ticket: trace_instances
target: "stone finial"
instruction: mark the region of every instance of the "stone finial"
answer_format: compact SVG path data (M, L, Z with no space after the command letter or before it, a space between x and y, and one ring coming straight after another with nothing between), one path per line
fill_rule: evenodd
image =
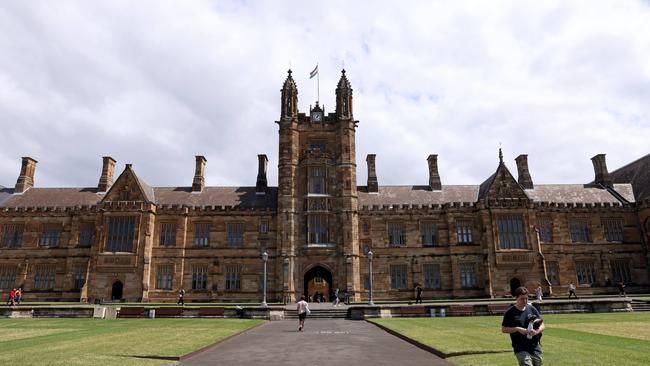
M103 163L102 170L100 178L98 185L98 193L105 192L109 190L113 183L114 172L116 163L116 160L109 156L103 156Z
M34 178L37 161L30 157L22 157L22 164L20 174L17 180L15 187L14 193L22 193L34 186Z
M375 162L376 154L368 154L366 159L368 171L367 188L369 193L378 193L378 183L376 171Z
M196 155L196 161L195 174L193 180L192 188L192 192L200 192L204 189L205 183L204 172L205 174L205 165L207 161L204 156Z
M336 112L339 117L348 119L353 117L353 91L350 83L346 76L344 68L343 68L336 90Z
M267 190L268 186L267 181L267 167L268 159L265 154L258 154L258 171L256 185L256 194L265 194Z
M281 90L281 118L287 119L296 118L298 114L298 109L297 105L298 101L297 95L298 95L297 87L295 82L291 75L292 72L289 68L288 75L285 81Z
M610 178L606 163L606 159L605 154L598 154L591 158L594 167L595 179L595 183L605 186L612 187L613 183L612 179Z
M528 166L527 155L525 154L520 154L515 160L517 165L518 173L518 183L525 189L534 189L534 186L531 175L530 175Z
M438 169L437 159L438 155L433 154L428 156L427 161L428 161L429 175L429 185L431 189L435 191L435 190L439 191L442 189L441 185L441 181Z

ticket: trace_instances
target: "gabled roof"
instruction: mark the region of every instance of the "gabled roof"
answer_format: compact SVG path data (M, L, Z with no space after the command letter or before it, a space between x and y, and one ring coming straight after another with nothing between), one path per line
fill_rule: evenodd
M120 175L108 191L102 201L103 202L118 201L134 201L155 202L155 196L154 191L145 181L138 177L130 164L126 164L124 171Z
M523 199L527 200L528 198L524 191L523 187L517 182L504 163L502 159L501 151L499 151L500 161L495 173L488 178L480 185L479 194L479 200L498 200L504 198Z
M610 173L610 177L614 183L631 183L634 190L634 195L637 201L641 201L646 199L650 199L650 153Z

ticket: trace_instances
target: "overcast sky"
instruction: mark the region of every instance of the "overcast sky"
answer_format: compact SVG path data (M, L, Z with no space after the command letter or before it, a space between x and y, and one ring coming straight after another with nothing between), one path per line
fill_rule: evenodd
M195 154L207 157L206 184L212 186L255 185L258 153L268 154L270 184L277 185L278 126L274 123L280 115L280 90L290 64L299 89L299 111L306 112L316 99L316 82L307 75L318 61L320 72L320 99L327 112L334 111L334 92L343 62L354 91L354 117L359 120L356 147L359 185L366 185L366 154L376 153L379 184L428 184L427 155L438 154L442 184L479 184L496 170L499 146L501 142L506 163L516 177L515 156L527 153L534 183L585 183L593 179L592 155L606 153L610 171L650 153L650 3L646 1L475 1L373 2L185 1L1 1L0 7L0 185L13 186L19 173L22 155L38 159L35 182L39 187L96 186L101 170L101 156L110 155L118 161L117 175L129 162L143 179L153 186L191 186Z

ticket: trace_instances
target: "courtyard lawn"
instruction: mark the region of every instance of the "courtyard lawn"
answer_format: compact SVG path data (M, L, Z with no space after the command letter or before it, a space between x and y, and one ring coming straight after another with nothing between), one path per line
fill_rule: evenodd
M177 364L168 358L181 356L263 322L259 320L219 319L118 319L110 320L88 319L4 319L0 320L0 365L167 365Z
M650 365L650 313L602 313L600 314L581 314L543 315L546 326L542 340L544 363L550 365ZM451 354L448 360L459 365L515 365L516 361L510 343L509 335L501 333L501 316L482 316L480 317L412 318L378 319L372 321L398 332L447 354ZM458 353L478 353L467 355L453 355Z

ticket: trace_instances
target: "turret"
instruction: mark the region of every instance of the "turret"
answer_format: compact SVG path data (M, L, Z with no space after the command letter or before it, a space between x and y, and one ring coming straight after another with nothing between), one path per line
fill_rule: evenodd
M288 75L281 90L282 95L281 98L281 119L290 119L297 118L298 113L298 109L297 105L298 101L297 95L298 95L296 84L291 75L292 71L288 69Z
M344 68L341 73L341 77L337 86L336 91L336 112L340 119L353 119L353 106L352 99L353 91L351 85L346 76Z

